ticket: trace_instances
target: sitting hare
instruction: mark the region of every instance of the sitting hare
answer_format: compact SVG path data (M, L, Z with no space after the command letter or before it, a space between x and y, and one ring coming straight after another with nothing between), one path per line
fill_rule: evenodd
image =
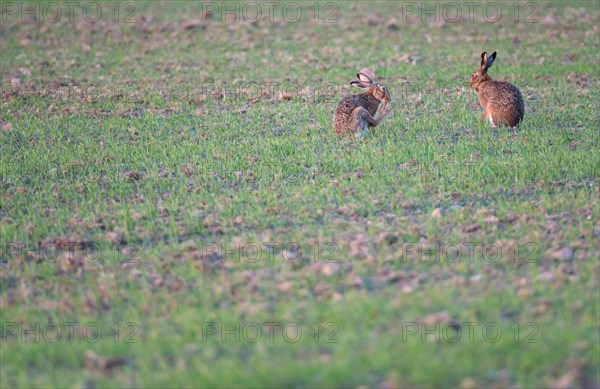
M391 111L390 102L390 95L385 87L374 83L366 73L371 73L373 72L362 71L356 75L358 80L352 81L350 84L367 90L363 93L344 97L338 105L334 113L333 122L335 131L339 135L350 133L362 138L366 135L368 127L376 127L387 114ZM382 101L384 104L377 117L374 117L377 111L379 106Z
M522 120L524 116L524 102L520 91L514 86L507 82L495 81L491 79L487 72L492 65L496 57L496 51L490 57L484 51L481 56L480 68L471 75L470 86L478 92L480 103L484 111L482 118L482 123L489 119L490 127L503 126L517 126Z

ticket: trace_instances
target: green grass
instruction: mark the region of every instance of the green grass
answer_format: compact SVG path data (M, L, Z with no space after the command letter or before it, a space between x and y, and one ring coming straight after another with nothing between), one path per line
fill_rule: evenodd
M186 22L202 19L200 2L137 2L137 23L112 23L107 16L93 26L79 18L73 23L22 23L13 15L0 25L2 100L0 123L0 324L0 387L168 387L399 387L596 387L600 384L598 291L600 142L598 2L535 2L537 23L516 23L508 16L496 24L477 20L437 24L402 19L400 2L338 2L337 24L314 23L309 2L299 2L308 16L295 23L226 23L215 14L206 27L184 28ZM392 94L393 112L361 141L335 137L331 114L357 71L369 65ZM468 82L482 50L499 52L490 75L514 83L525 97L526 118L518 129L492 129L480 124L481 108ZM69 323L97 323L103 335L93 343L77 328L71 342L64 329L60 341L50 343L10 326L22 323L28 328ZM303 332L296 343L285 339L280 327L269 333L270 322L298 325ZM497 342L487 341L480 329L495 324L503 331ZM262 256L255 261L251 250L236 260L236 243L260 248ZM222 332L212 335L207 323L241 329L221 339ZM253 343L250 335L255 323L262 326L262 337ZM455 343L449 322L457 322L462 335ZM316 92L307 98L300 91L308 86ZM503 16L512 14L508 3L502 3ZM456 260L451 245L462 245ZM476 323L472 341L467 323ZM410 334L412 324L427 326Z

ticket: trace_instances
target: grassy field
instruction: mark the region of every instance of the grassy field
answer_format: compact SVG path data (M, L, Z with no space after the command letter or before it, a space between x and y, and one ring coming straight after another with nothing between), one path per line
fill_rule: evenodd
M223 3L143 2L95 3L103 12L96 22L93 8L77 8L71 23L64 10L61 19L43 2L38 4L40 21L22 20L22 3L4 2L0 35L2 96L0 118L0 387L448 387L600 387L599 329L600 33L600 7L597 1L481 3L469 16L466 2L443 3L428 16L404 2L277 2L269 19L267 3L257 2L263 20L253 23L257 10L242 1L238 13L223 16ZM348 83L366 65L391 92L393 112L361 141L335 137L331 117L340 97L355 92ZM519 129L492 129L480 123L481 107L468 82L482 51L499 52L490 76L515 83L525 97L526 117ZM464 15L457 20L453 5Z

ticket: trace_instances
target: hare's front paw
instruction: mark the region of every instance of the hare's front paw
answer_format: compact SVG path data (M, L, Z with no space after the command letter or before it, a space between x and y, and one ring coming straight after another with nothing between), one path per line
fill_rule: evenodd
M382 108L381 111L383 115L386 115L391 112L391 105L388 101L388 103L385 103Z

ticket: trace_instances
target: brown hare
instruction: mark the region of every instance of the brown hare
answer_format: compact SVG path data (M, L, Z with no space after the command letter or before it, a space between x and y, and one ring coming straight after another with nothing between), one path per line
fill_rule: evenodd
M507 82L492 80L487 73L496 58L496 51L489 57L485 51L481 55L481 60L479 69L471 75L470 86L478 92L480 103L484 111L482 118L482 123L488 120L491 127L502 126L508 126L513 127L518 125L522 120L524 116L524 102L520 91L514 86Z
M369 127L376 127L381 121L391 110L390 103L391 97L385 86L374 83L370 77L366 73L373 73L369 69L365 69L357 74L358 80L352 81L350 84L367 90L363 93L344 97L338 105L334 113L333 121L335 132L339 135L352 134L363 139ZM384 103L376 118L375 115L382 101Z

